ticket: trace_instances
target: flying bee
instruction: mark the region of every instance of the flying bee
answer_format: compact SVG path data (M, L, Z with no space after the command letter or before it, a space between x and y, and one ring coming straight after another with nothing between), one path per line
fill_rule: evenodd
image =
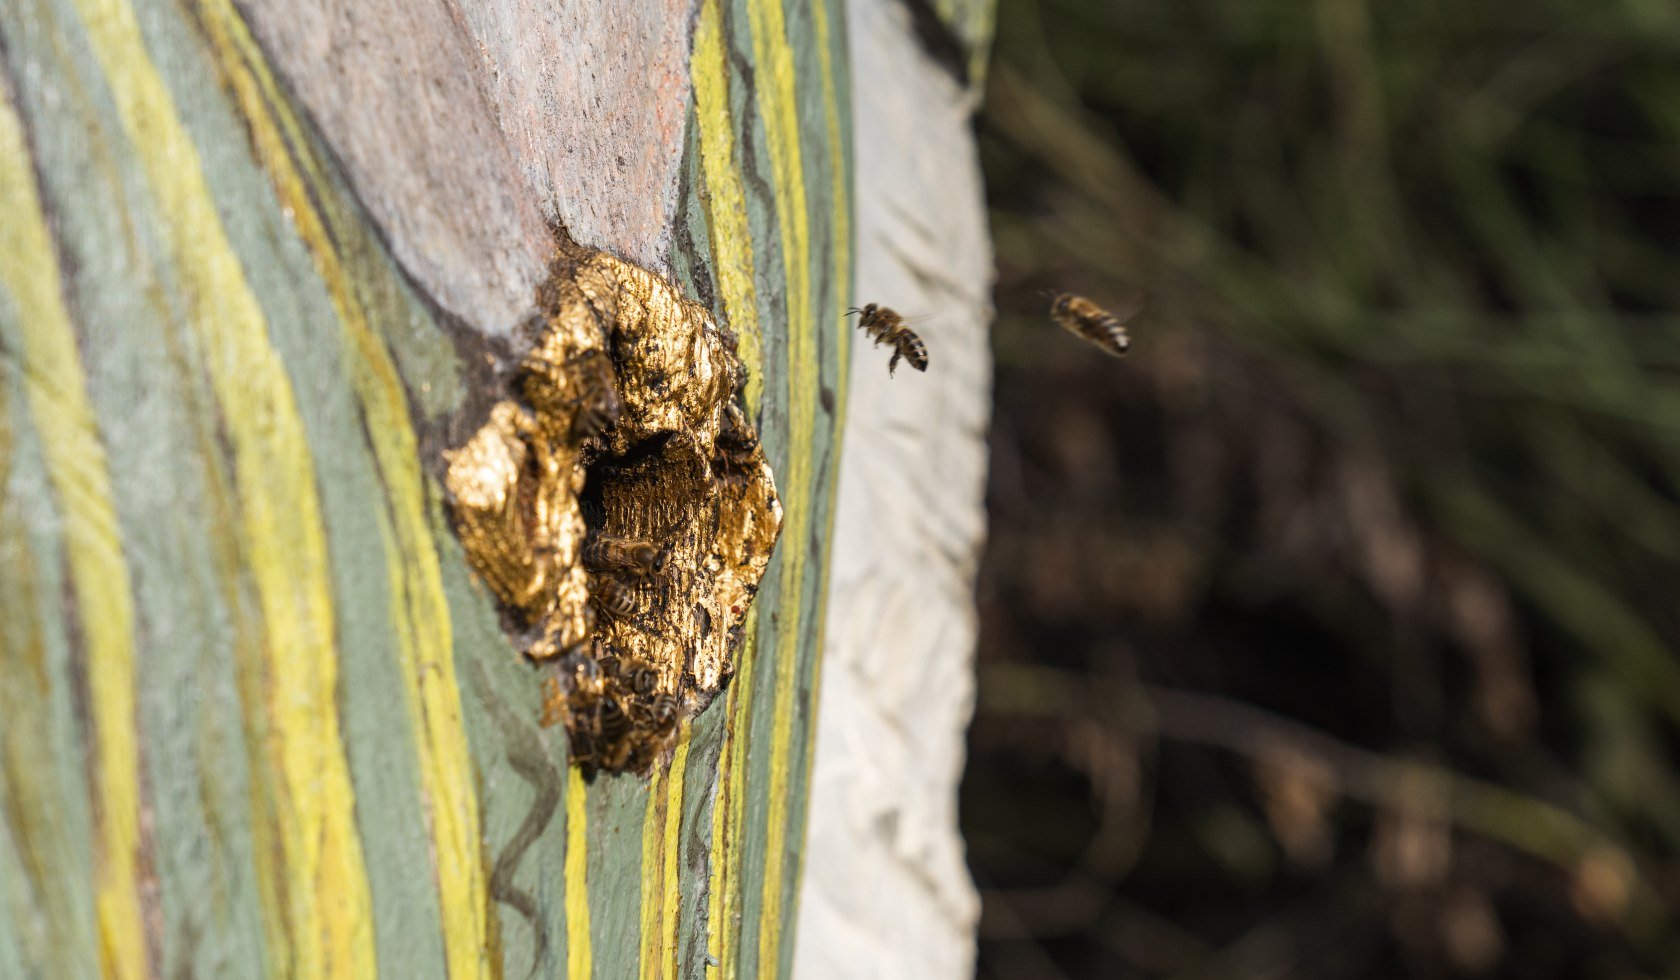
M1126 328L1117 317L1087 298L1073 294L1052 292L1047 294L1051 300L1050 313L1055 322L1071 333L1115 357L1123 356L1129 348L1129 336Z
M669 561L669 552L647 541L613 536L592 532L581 550L581 558L586 567L598 573L624 574L638 579L663 573Z
M848 311L847 315L860 314L858 326L866 331L873 339L875 347L885 342L895 351L889 361L889 377L893 374L900 359L906 359L916 370L925 372L928 365L928 357L925 345L917 334L904 325L904 317L889 308L871 303L860 309L854 308Z
M613 619L626 619L635 613L637 604L634 588L623 580L614 575L601 575L593 577L591 585L591 600L601 613Z
M579 406L572 422L572 433L575 439L599 438L618 421L623 406L617 392L616 376L611 362L604 352L598 349L585 352L570 362L577 385Z

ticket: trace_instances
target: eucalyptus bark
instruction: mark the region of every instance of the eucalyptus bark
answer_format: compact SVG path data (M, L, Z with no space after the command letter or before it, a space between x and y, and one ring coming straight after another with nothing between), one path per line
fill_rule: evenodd
M907 39L909 12L884 2L717 0L552 5L520 0L465 5L417 0L18 0L0 6L0 682L0 975L771 976L792 969L824 626L869 613L871 591L829 586L845 410L927 381L961 408L927 424L960 463L951 535L905 557L936 572L952 632L926 645L939 671L961 670L978 514L979 421L984 412L983 245L949 268L960 310L943 342L950 373L849 390L846 308L855 302L862 167L856 168L853 22L873 16ZM560 727L542 725L542 668L521 655L500 607L461 553L442 482L445 461L507 393L556 247L556 230L669 278L733 334L748 378L742 396L775 474L785 520L726 693L683 725L652 773L582 777ZM973 902L962 882L949 806L911 808L943 883L942 969L958 970ZM958 678L927 725L947 803L968 687ZM976 228L977 192L944 203ZM880 764L902 782L924 756Z

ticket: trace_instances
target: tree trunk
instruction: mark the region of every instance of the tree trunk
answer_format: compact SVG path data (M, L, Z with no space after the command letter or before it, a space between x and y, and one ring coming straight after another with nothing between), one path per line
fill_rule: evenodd
M945 692L921 730L939 764L930 805L904 809L930 847L898 864L936 866L943 967L961 969L972 902L961 879L949 802L968 686L954 677L967 655L984 384L984 248L958 86L945 80L934 116L966 184L928 204L928 228L959 214L974 244L935 274L952 277L949 327L925 332L950 368L846 391L855 242L853 150L852 22L903 42L911 21L887 0L784 5L773 0L670 0L632 4L438 3L421 0L13 0L0 6L0 686L0 976L767 976L791 969L829 570L841 425L848 403L930 419L921 438L949 447L958 481L918 487L957 521L903 554L947 586L933 606L954 629L929 642ZM510 388L556 250L556 230L671 279L733 333L747 377L743 398L775 474L783 525L726 692L682 725L650 773L585 775L569 760L566 729L542 726L544 665L530 660L458 542L444 486L445 452L463 445ZM830 623L883 615L879 591L836 585ZM855 462L862 475L896 464L869 429ZM967 14L947 21L950 38L983 37ZM921 758L876 763L901 782ZM808 954L839 958L840 940L824 937ZM857 351L857 368L880 372L879 351ZM903 136L862 152L912 153ZM889 508L903 521L923 506L903 498Z
M973 697L974 585L984 527L985 446L991 378L988 335L991 259L979 170L969 124L977 99L985 5L950 4L945 23L916 22L917 7L894 0L855 0L847 5L855 113L857 303L884 302L908 314L929 349L928 372L887 375L885 349L854 344L830 558L831 577L795 973L800 978L971 977L978 905L964 863L955 806Z

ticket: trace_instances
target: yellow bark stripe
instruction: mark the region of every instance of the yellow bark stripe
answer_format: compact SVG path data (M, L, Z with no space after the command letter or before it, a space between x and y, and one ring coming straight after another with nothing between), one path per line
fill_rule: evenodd
M695 29L691 67L701 147L701 163L708 193L711 247L720 292L731 326L741 338L741 354L749 376L744 394L748 411L756 413L763 396L761 334L757 307L755 258L735 147L737 134L729 100L729 73L719 0L703 0ZM736 936L734 918L736 882L731 871L740 865L740 801L746 768L745 754L756 635L756 615L750 613L739 663L724 706L728 719L719 758L719 783L712 809L712 844L709 869L707 930L708 976L732 976Z
M679 920L680 895L678 863L685 774L690 741L689 721L684 720L677 734L676 748L668 772L656 768L650 782L643 827L640 976L645 980L678 976L676 943Z
M478 808L453 659L452 628L436 547L426 518L419 452L403 385L388 351L371 327L324 216L316 207L309 187L323 188L325 182L302 131L242 20L226 0L200 0L206 28L248 124L262 162L299 235L308 248L344 331L352 384L366 418L366 428L388 495L388 512L380 515L394 622L427 810L449 976L454 980L489 976L491 967Z
M61 274L40 201L21 125L8 91L0 84L0 201L5 201L6 215L0 222L0 280L19 314L26 395L63 520L65 549L86 657L91 704L96 826L95 900L101 970L105 977L143 977L148 969L138 886L140 788L136 724L134 620L129 574L123 558L108 472L81 366L72 323L63 301Z
M726 726L718 760L717 787L711 808L712 828L707 887L707 912L705 918L707 956L705 974L709 980L724 976L722 964L725 951L724 932L730 929L730 916L732 876L728 874L731 858L726 849L734 836L729 825L731 814L733 763L735 710L739 692L743 687L743 674L752 659L743 656L742 664L727 693L725 706ZM752 649L743 641L743 652Z
M588 835L587 830L587 786L577 765L568 765L568 777L565 795L566 817L566 834L564 870L567 947L567 975L570 980L589 980L592 974L592 948L589 898L587 886Z
M774 661L774 694L769 766L770 785L764 791L768 809L765 864L759 922L758 970L770 976L777 971L782 933L788 822L788 790L792 775L790 759L809 524L811 515L811 436L815 420L815 393L820 382L812 337L820 326L813 321L810 269L810 236L801 147L795 64L780 0L747 0L757 77L755 87L759 112L764 121L774 183L787 292L788 476L782 537L793 545L782 550L783 568L779 593L780 617Z
M758 612L755 607L749 611L741 648L744 652L727 694L725 734L719 757L718 788L712 810L712 835L708 889L707 977L731 977L737 976L736 949L740 932L735 919L738 883L732 872L740 867L744 789L748 743L746 727L750 722L751 692L756 661Z
M662 919L660 937L667 970L664 976L674 978L679 977L677 941L680 918L680 895L679 854L686 770L691 738L689 722L685 720L682 724L668 777L667 802L664 819Z
M376 973L369 894L354 818L354 800L336 712L337 661L327 553L310 451L284 364L267 337L265 319L215 209L199 156L160 74L148 57L133 11L121 0L75 0L92 48L108 80L119 117L142 168L185 296L232 451L241 512L240 534L265 624L263 657L268 714L264 745L268 768L253 775L264 782L273 813L257 815L257 843L277 848L280 878L258 883L272 922L278 918L283 934L269 944L276 974L361 977Z
M739 338L739 351L747 376L744 394L748 408L757 409L762 397L762 338L756 298L754 253L742 184L734 153L736 135L729 100L728 72L718 0L703 0L695 30L691 60L691 78L694 91L701 152L701 164L707 190L710 243L714 268L729 324Z
M663 913L661 890L664 867L660 852L664 839L662 824L668 801L664 791L667 785L667 774L656 765L649 783L642 827L643 833L641 863L639 972L640 980L658 980L663 965L659 950L660 921Z

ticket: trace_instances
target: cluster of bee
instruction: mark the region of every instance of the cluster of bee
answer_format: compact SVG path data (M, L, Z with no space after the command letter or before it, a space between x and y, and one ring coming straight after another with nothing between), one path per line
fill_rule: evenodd
M617 620L626 619L634 615L637 605L636 588L643 580L664 574L668 561L668 552L647 541L592 532L583 545L580 556L583 565L591 574L591 603L597 615ZM572 436L580 443L587 439L601 439L617 423L622 411L622 403L617 391L617 380L610 358L601 350L591 350L575 358L569 363L577 388L575 401L578 406L572 422Z
M673 586L672 546L667 542L590 530L576 553L588 583L588 602L583 612L586 639L562 653L558 672L547 681L543 724L566 724L572 757L586 773L646 771L671 738L683 716L692 680L680 665L654 664L629 656L615 644L625 624L647 628L652 605ZM587 460L598 459L625 410L612 357L604 351L591 350L570 358L563 366L572 383L561 405L571 410L569 436ZM759 441L738 402L726 401L715 445L714 466L722 479L751 480L763 466Z
M680 720L681 704L679 693L659 690L659 673L646 663L625 660L597 636L587 653L580 651L568 655L560 664L571 692L566 700L572 756L589 774L599 769L621 771L645 767Z
M560 666L570 692L566 700L573 757L588 773L601 769L620 771L644 768L681 719L680 691L661 690L659 673L649 664L624 658L598 634L583 647L568 654ZM580 552L581 561L590 575L591 605L597 618L622 621L637 614L639 587L668 572L671 552L649 541L591 532Z
M637 611L636 588L644 579L665 573L669 552L646 541L592 532L583 545L580 558L590 575L591 604L595 618L628 619ZM577 409L572 421L572 435L580 444L586 440L599 440L617 423L622 412L622 402L617 390L617 378L610 359L602 350L590 350L573 359L568 365L575 380Z
M588 771L643 769L681 719L680 693L660 689L660 674L648 663L623 660L598 632L587 641L566 654L560 665L573 758ZM645 540L593 532L585 539L578 556L589 576L590 602L586 618L592 629L596 622L631 620L639 612L642 586L667 574L670 550ZM571 436L578 445L603 440L622 415L623 407L612 359L602 350L589 350L566 363L574 384Z
M1129 348L1129 335L1125 326L1118 318L1091 300L1075 294L1052 292L1047 295L1051 302L1050 315L1055 322L1074 335L1112 356L1123 356ZM929 361L926 346L921 337L905 325L905 318L894 310L871 302L863 307L850 309L846 316L859 315L858 326L872 338L876 347L885 344L894 351L889 361L889 377L902 358L918 371L926 372Z
M646 774L693 714L711 702L732 675L747 608L766 570L784 521L775 481L754 427L737 401L745 373L732 332L663 275L574 242L557 224L551 266L515 336L487 355L481 395L501 395L469 410L485 417L464 441L444 451L446 501L463 554L476 580L496 602L502 632L542 685L541 724L565 726L575 760L593 771Z

